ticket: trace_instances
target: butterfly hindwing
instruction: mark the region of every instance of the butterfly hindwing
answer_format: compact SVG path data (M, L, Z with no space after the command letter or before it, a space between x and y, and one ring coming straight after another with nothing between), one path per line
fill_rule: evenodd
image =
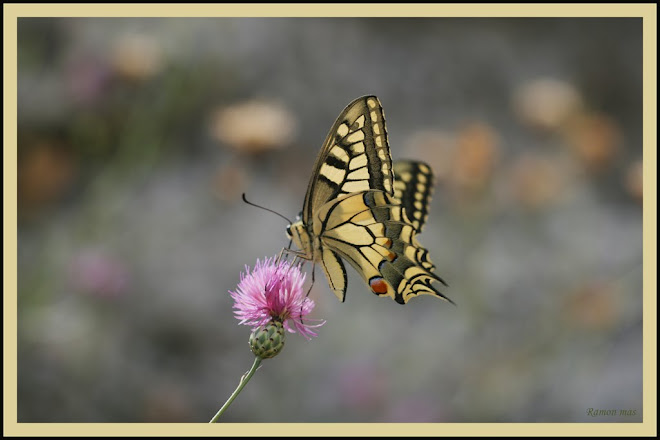
M418 232L421 232L424 225L428 217L428 208L433 191L434 177L431 169L427 164L417 161L395 161L393 165L393 169L395 177L394 186L394 196L400 202L404 209L408 218Z
M363 278L373 292L380 296L388 296L403 305L412 297L421 294L431 294L443 297L431 284L434 280L445 283L424 264L428 252L418 244L415 238L416 231L403 215L403 207L391 196L381 191L372 190L343 196L324 205L318 214L319 221L315 222L315 231L320 237L321 244L324 249L330 248L352 265Z
M323 270L329 282L330 287L333 291L340 301L344 302L346 293L347 279L346 270L338 254L327 247L322 250L322 254L320 260Z
M433 191L434 183L434 177L430 166L422 162L416 161L404 161L400 160L393 163L393 169L395 177L394 188L394 197L403 207L406 216L419 235L422 231L423 227L428 217L428 209ZM424 267L431 271L436 268L431 261L427 250L419 246L419 252L418 259Z

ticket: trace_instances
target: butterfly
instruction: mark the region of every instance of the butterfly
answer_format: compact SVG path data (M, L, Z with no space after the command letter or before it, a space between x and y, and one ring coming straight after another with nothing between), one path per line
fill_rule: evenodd
M347 274L342 260L348 262L362 277L374 294L391 298L403 305L416 295L431 294L452 302L431 284L435 282L446 283L433 272L435 268L426 249L419 244L417 236L422 230L428 215L428 207L433 188L433 175L429 165L416 161L402 161L392 162L382 106L376 96L364 96L353 101L341 112L326 138L316 161L304 201L303 209L297 220L287 226L287 235L301 251L291 251L299 257L320 264L335 295L343 302L346 296Z

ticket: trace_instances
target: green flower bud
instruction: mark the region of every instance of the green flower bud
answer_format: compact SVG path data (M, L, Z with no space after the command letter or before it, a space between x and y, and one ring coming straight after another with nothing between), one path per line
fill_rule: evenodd
M282 350L285 340L285 330L281 322L276 321L272 321L265 326L255 329L250 336L249 343L251 350L255 355L261 359L266 359L274 357Z

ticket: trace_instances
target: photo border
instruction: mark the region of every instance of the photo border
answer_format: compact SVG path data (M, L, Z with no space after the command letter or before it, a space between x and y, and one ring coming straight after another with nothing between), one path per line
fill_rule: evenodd
M657 210L657 6L653 4L352 4L348 7L343 4L4 4L4 215L3 219L4 229L4 435L9 436L193 436L316 436L463 436L468 435L491 436L653 436L657 434ZM644 185L643 234L644 240L643 263L643 422L639 423L392 423L245 423L199 424L193 423L150 423L140 424L118 423L17 423L17 112L17 20L21 17L337 17L639 17L643 18L643 179Z

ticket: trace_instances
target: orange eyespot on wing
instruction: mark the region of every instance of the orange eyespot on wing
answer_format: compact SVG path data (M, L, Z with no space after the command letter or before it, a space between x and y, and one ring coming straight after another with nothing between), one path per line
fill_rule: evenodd
M382 295L387 293L388 292L388 288L387 284L383 279L382 277L373 277L369 282L371 289L375 294Z

